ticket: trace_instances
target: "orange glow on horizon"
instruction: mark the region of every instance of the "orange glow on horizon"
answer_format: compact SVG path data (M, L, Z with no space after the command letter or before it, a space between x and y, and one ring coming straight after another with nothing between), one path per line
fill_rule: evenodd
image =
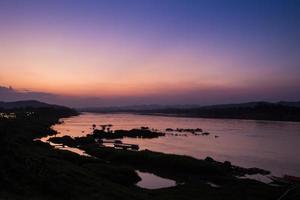
M204 89L215 87L227 87L234 84L234 79L229 76L225 77L222 73L218 71L218 66L223 65L217 62L213 56L203 58L194 56L188 51L173 49L160 50L157 54L155 51L148 52L138 47L117 46L118 44L99 41L92 42L86 39L85 43L77 41L71 38L67 38L62 41L57 36L29 38L25 36L13 41L5 40L10 44L0 47L5 53L0 55L1 72L6 75L1 77L1 85L10 85L19 90L23 90L40 91L64 95L107 96L128 96L149 95L163 93L173 93L195 89Z

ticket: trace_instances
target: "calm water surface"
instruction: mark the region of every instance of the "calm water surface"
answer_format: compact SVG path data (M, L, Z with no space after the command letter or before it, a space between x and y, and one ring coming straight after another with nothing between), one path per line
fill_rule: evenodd
M280 175L287 174L300 176L300 123L288 122L276 122L248 120L214 119L191 118L175 117L152 116L129 114L102 114L84 113L79 116L63 119L64 123L53 126L61 135L82 136L92 132L92 124L100 125L103 124L113 124L112 129L127 129L138 128L142 126L146 126L157 129L162 131L167 128L202 128L203 130L212 133L208 136L195 136L189 133L187 137L181 136L173 136L169 135L155 139L144 139L126 138L122 141L126 143L139 144L141 149L151 149L149 150L193 156L201 159L210 156L219 161L223 161L227 160L236 165L247 167L258 167L271 170L274 175Z

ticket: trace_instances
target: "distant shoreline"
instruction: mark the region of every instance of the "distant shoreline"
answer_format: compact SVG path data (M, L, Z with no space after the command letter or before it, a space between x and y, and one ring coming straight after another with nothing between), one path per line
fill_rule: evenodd
M82 109L81 111L95 112L104 113L130 113L148 115L154 115L176 117L206 118L219 119L234 119L253 120L276 121L281 121L300 122L300 102L280 102L276 103L264 102L247 102L249 103L233 104L225 104L208 106L196 107L163 107L159 106L150 108L146 106L119 107L103 108L90 108Z
M296 123L300 123L300 119L299 121L279 120L274 120L258 119L240 118L219 117L211 117L197 116L180 114L176 114L158 113L145 113L129 111L122 111L110 112L92 111L82 111L79 113L87 113L106 114L133 114L138 115L155 116L168 117L189 118L193 118L212 119L216 119L225 120L223 119L230 120L244 120L249 121L274 122L283 122Z
M139 113L131 113L134 114L142 115L157 116L174 117L192 118L212 119L218 119L235 120L240 120L255 121L259 121L264 122L262 121L271 122L287 122L296 123L300 123L300 121L296 121L280 120L274 120L256 119L238 118L214 117L195 116L189 115L171 114L157 113L151 113L147 114Z

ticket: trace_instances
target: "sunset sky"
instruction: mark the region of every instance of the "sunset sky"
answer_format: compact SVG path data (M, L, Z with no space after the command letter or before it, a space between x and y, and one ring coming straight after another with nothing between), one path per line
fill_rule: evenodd
M82 105L89 103L93 105L109 105L139 104L155 103L164 104L201 104L261 100L275 101L282 100L300 100L300 0L250 0L246 1L220 0L112 0L102 1L66 0L32 1L0 0L0 86L7 87L12 85L14 94L21 93L23 98L35 98L30 94L41 94L45 96L50 95L64 99L64 104L70 105ZM72 103L73 98L81 101L77 104ZM92 99L92 101L86 101L81 99ZM4 93L0 97L8 97Z

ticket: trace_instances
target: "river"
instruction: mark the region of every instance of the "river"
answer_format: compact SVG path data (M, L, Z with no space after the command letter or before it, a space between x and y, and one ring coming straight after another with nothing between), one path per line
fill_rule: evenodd
M113 124L112 129L130 129L145 126L163 131L167 128L200 128L211 134L207 136L197 136L187 133L187 136L181 136L167 135L163 137L152 139L146 139L124 138L123 142L127 143L138 144L141 149L147 149L155 151L184 155L188 155L193 157L202 159L209 156L219 161L223 161L228 160L233 164L245 167L257 167L272 171L273 175L280 176L286 174L300 176L300 123L296 122L283 122L229 119L213 119L195 118L177 117L155 116L128 114L106 114L84 113L78 116L62 119L64 123L55 125L53 128L58 131L61 135L82 136L92 132L92 124L96 124L99 129L101 124Z

